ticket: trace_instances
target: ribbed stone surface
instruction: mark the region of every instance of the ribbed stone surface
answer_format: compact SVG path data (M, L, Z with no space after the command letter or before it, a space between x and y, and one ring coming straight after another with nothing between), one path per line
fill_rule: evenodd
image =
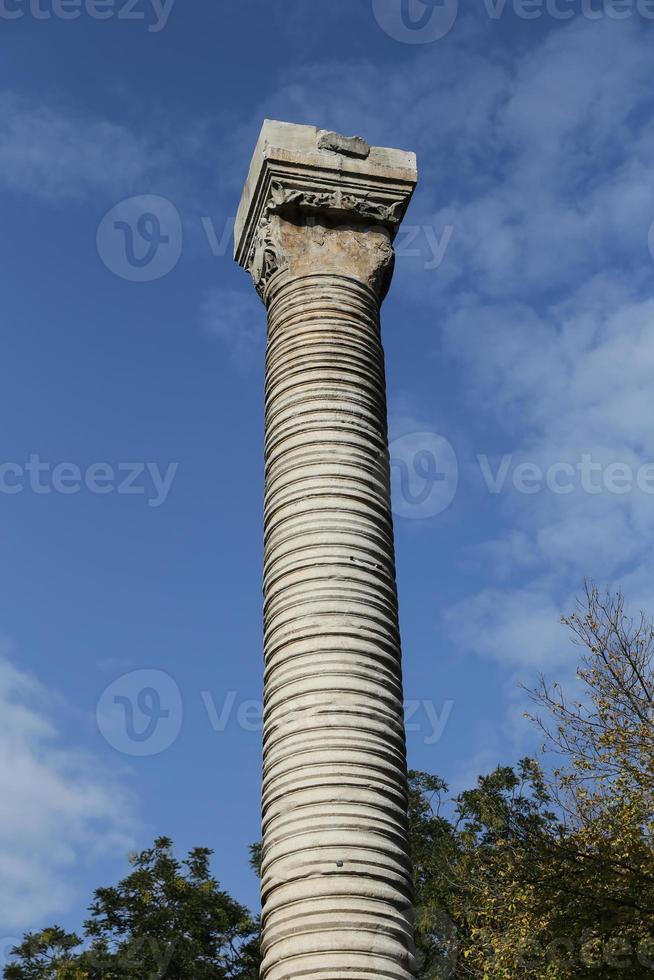
M274 276L268 286L269 325L266 394L265 603L265 710L263 812L263 977L267 980L326 978L411 980L411 887L406 830L406 772L401 669L389 485L383 352L380 339L378 295L364 282L347 275Z
M235 258L250 274L269 311L266 389L265 608L265 703L263 813L263 980L410 980L414 976L411 879L406 824L407 791L400 650L389 483L384 370L378 307L390 283L394 257L392 244L417 182L415 155L401 150L368 146L365 140L266 119L256 145L235 223Z

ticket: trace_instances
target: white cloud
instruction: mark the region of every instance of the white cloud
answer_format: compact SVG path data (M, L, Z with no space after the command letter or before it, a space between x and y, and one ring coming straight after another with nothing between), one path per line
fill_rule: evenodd
M265 323L266 319L264 307L251 284L246 284L243 291L220 287L214 287L205 293L200 310L201 321L205 329L215 336L223 343L233 364L241 371L247 371L254 365L255 359L261 356L265 344L266 332Z
M129 193L133 185L165 164L167 156L146 137L137 134L124 125L93 117L56 103L39 102L11 91L0 92L0 186L13 191L22 191L49 200L82 198L95 191Z
M465 79L463 92L450 96L451 80L447 66L432 64L433 89L444 93L442 100L419 98L417 109L429 123L418 137L419 155L444 184L433 218L435 228L451 225L456 229L445 260L431 284L436 296L458 301L455 291L471 289L484 298L533 300L560 291L601 269L630 260L635 249L641 265L647 261L647 230L654 213L654 175L649 164L654 143L654 125L646 108L651 96L648 40L635 23L617 25L607 19L591 23L581 18L557 30L499 71L491 53L484 59L461 52L460 76ZM478 94L486 109L471 132L469 110ZM440 126L444 106L452 109L451 118ZM423 274L422 285L429 290L431 280Z
M432 305L442 327L445 354L460 361L472 408L484 425L491 414L513 441L515 460L529 458L545 466L557 461L577 463L582 452L635 465L654 458L654 432L651 426L654 303L646 292L654 267L647 246L647 231L654 214L654 125L644 108L651 97L651 45L637 18L622 22L577 18L535 38L518 56L489 44L485 32L457 31L437 50L429 46L394 65L328 63L290 70L280 86L217 148L216 122L196 121L182 126L182 153L209 162L236 200L263 116L317 124L416 150L424 177L409 221L421 222L429 212L435 229L455 226L444 262L435 274L407 264L396 278L424 308ZM541 636L546 614L556 618L586 573L608 580L635 574L646 559L643 543L654 529L650 498L637 493L624 497L557 496L545 491L534 497L504 496L497 514L504 525L480 550L504 589L469 598L477 615L489 615L490 597L499 604L485 643L473 644L479 654L496 657L496 651L523 649L526 663L548 655L548 644L529 650L527 619ZM166 140L8 94L0 100L0 184L50 197L82 195L98 187L116 187L177 165L160 148ZM240 290L219 287L206 292L200 311L202 324L221 340L236 366L246 370L261 353L265 338L263 310L251 287ZM439 419L439 431L461 430L461 420ZM507 634L509 613L523 625L512 638Z
M505 435L514 440L514 464L526 460L536 463L544 471L559 462L578 468L586 455L597 468L591 480L598 493L588 493L576 475L573 493L559 494L545 486L533 495L518 494L509 481L498 501L498 517L505 526L505 535L486 544L487 567L502 580L519 579L520 585L501 593L489 588L451 609L447 619L458 641L477 654L510 663L545 666L554 664L548 618L555 627L558 616L571 607L571 598L587 575L612 586L628 579L638 601L650 566L649 545L654 529L654 498L637 487L638 470L654 461L654 436L649 420L654 397L653 342L654 300L636 298L617 277L603 276L584 285L562 303L538 313L518 305L474 305L454 314L446 329L446 344L463 362L469 374L471 402L493 411ZM603 482L611 464L626 464L634 478L628 493L615 494ZM456 629L457 616L465 620L465 627Z
M576 466L584 452L605 463L625 462L635 467L654 458L654 433L649 421L654 400L651 279L654 268L646 237L654 214L654 125L646 106L651 99L651 47L639 22L577 19L538 36L517 57L487 44L482 34L453 35L436 52L431 47L396 66L324 64L292 73L224 147L226 179L238 184L263 115L310 122L417 150L420 168L426 175L408 221L422 222L429 208L435 230L453 224L454 234L438 273L406 265L396 283L442 324L444 354L460 363L473 426L487 433L490 416L518 462L527 458L543 466L568 461ZM567 497L546 491L530 497L509 492L497 502L498 531L476 554L487 558L503 589L487 588L456 606L448 620L460 643L479 654L509 665L557 663L559 619L587 574L608 582L634 573L647 560L644 545L654 530L654 507L644 494L590 496L579 489ZM461 430L459 413L439 424L441 432ZM485 444L467 429L473 451L485 452Z
M560 461L578 467L585 455L602 466L602 474L611 463L626 463L636 476L639 468L654 461L654 436L649 420L649 408L654 402L654 299L637 299L616 281L602 277L588 283L562 303L538 313L521 305L470 305L456 312L447 323L445 335L447 349L464 362L469 372L471 404L482 404L495 412L497 420L514 441L514 459L534 461L544 469ZM602 492L588 494L577 477L572 494L557 494L546 488L531 497L512 494L510 513L523 532L531 530L544 558L554 563L565 561L588 573L594 569L609 577L639 553L643 533L654 531L652 497L635 487L623 495L608 491L599 472L592 481Z
M654 459L654 434L650 422L654 393L654 300L651 285L654 269L646 236L654 214L654 176L648 163L654 143L651 114L642 110L650 96L648 44L636 25L579 21L556 31L514 64L498 89L493 118L480 134L480 146L489 146L489 126L493 132L492 158L503 160L503 170L459 193L434 221L455 224L455 235L436 280L421 280L447 314L442 316L444 350L459 365L481 453L490 412L505 451L513 449L513 464L529 459L545 469L557 461L578 465L584 453L603 465L625 462L634 472ZM446 617L451 635L462 648L505 665L562 669L559 615L567 610L585 575L632 591L637 602L653 601L648 543L654 531L653 499L643 492L587 494L580 486L567 496L544 489L530 496L515 493L509 483L497 502L497 518L502 531L476 550L493 584L453 605Z
M535 294L551 294L639 250L643 261L647 258L647 228L654 215L654 172L650 165L654 143L654 124L645 109L651 97L649 40L636 18L623 22L577 18L544 36L535 34L526 52L512 57L491 46L485 33L455 33L436 51L431 46L394 66L329 62L289 72L288 77L223 144L220 156L223 183L238 192L263 117L284 118L363 135L371 141L416 149L423 178L407 221L430 221L437 232L452 224L455 233L437 275L416 267L417 276L398 276L422 305L432 295L437 302L459 302L459 291L472 289L479 296L530 301Z
M445 622L451 634L467 650L509 665L527 664L539 667L558 665L569 661L569 644L561 627L559 609L548 596L546 588L537 585L533 588L502 591L490 587L476 595L454 604L446 613Z
M53 696L34 678L16 668L5 656L0 650L0 875L0 934L7 935L24 929L48 924L52 918L66 911L78 897L77 890L82 870L102 855L124 854L132 847L133 812L131 799L119 782L94 759L62 743L53 716Z

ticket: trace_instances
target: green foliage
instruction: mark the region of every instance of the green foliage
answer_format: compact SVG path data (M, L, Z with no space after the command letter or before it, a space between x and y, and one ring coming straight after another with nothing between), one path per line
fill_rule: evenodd
M541 682L532 696L546 716L533 718L545 736L545 747L557 761L547 774L537 761L525 758L516 768L500 767L452 802L447 818L443 816L444 785L433 777L412 773L411 832L418 910L417 946L421 978L442 976L494 980L578 980L585 978L637 980L654 976L654 628L643 616L635 622L627 617L622 596L603 596L591 585L575 614L564 620L583 649L577 672L583 690L578 700L568 700L559 686Z
M547 769L534 759L523 759L514 767L498 767L452 801L441 778L424 773L410 773L409 826L417 909L415 952L421 980L594 980L643 980L654 977L654 626L643 617L634 622L626 616L622 596L603 596L589 586L584 603L565 621L583 650L577 667L582 694L570 701L559 687L541 681L532 696L543 715L534 717L556 762ZM173 857L171 840L160 838L152 848L132 858L132 872L116 886L97 890L82 938L55 927L27 936L15 952L18 960L4 970L7 980L257 980L259 964L259 922L223 891L209 871L210 850L195 848L182 863ZM262 847L253 844L250 864L259 874Z
M15 951L19 961L4 968L5 980L149 980L255 980L258 976L258 957L257 926L247 910L222 891L210 871L210 850L197 847L181 862L173 856L171 840L159 837L152 848L132 857L130 874L115 886L97 889L84 930L84 949L80 950L82 940L55 927L27 937Z
M79 957L76 951L82 944L82 940L75 934L70 934L55 926L38 933L27 933L22 942L13 952L19 959L18 963L6 966L4 970L5 980L75 980L86 976L79 966Z

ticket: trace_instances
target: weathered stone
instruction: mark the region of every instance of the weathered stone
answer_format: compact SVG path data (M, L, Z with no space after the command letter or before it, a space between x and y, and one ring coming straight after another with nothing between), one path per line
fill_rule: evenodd
M266 120L257 143L235 222L235 257L242 266L252 273L257 290L263 296L267 282L275 272L283 268L284 257L277 252L275 215L298 220L319 216L328 221L361 225L379 224L386 228L392 242L408 205L416 182L416 163L414 153L372 146L365 160L320 149L318 145L319 129Z
M406 823L407 795L402 683L387 439L384 364L378 312L394 266L392 242L417 180L413 154L371 147L366 161L318 147L316 128L266 122L259 140L236 222L236 257L250 271L269 312L266 376L264 616L265 688L262 887L264 980L379 980L409 980L414 976L411 878Z
M370 155L370 146L363 138L356 136L347 137L336 133L322 131L318 138L318 145L319 149L325 149L345 155L365 159Z

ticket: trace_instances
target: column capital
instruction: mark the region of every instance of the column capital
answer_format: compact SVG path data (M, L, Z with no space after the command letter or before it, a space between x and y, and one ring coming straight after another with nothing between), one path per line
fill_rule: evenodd
M261 296L274 274L285 270L294 271L337 271L337 253L342 251L334 242L334 231L345 227L353 234L351 243L340 258L344 272L354 253L370 253L363 243L362 232L374 232L381 247L381 262L387 264L392 255L391 245L406 211L417 181L415 153L389 148L371 147L361 137L345 137L315 127L265 120L254 153L235 222L235 260L250 273ZM365 270L359 277L372 281L377 274L364 257ZM297 228L310 230L308 236L297 234ZM355 259L352 274L357 275L357 263Z

